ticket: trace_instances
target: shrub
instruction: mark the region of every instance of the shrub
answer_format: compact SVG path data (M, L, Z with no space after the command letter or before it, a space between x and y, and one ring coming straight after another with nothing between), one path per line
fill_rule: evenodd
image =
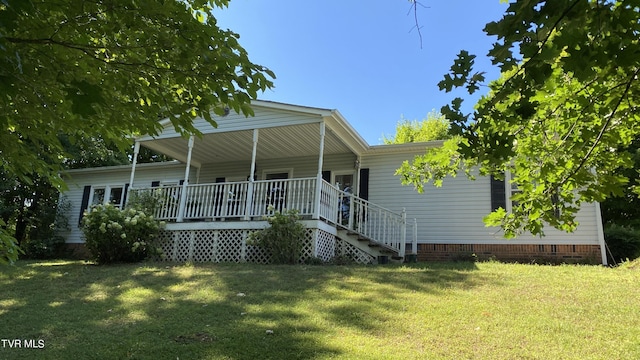
M640 231L627 227L615 225L611 225L605 228L605 241L613 258L617 262L624 261L626 258L631 260L640 257Z
M64 254L65 237L54 234L50 236L42 239L28 239L22 246L26 257L30 259L51 259L63 256Z
M132 208L121 210L110 204L94 206L84 217L82 229L86 240L86 245L92 256L99 264L122 262L135 262L143 260L150 256L158 255L160 250L155 241L163 223L156 221L152 215L147 215L142 211Z
M39 219L41 223L29 232L29 235L21 246L24 251L26 257L32 259L50 259L60 257L65 255L65 239L62 233L70 230L69 219L68 214L71 208L71 203L66 196L61 196L58 201L55 207L43 211Z
M273 216L266 218L270 226L262 230L251 233L248 240L249 244L258 246L263 248L270 253L272 263L281 264L294 264L298 263L303 244L306 229L300 220L297 210L289 210L282 213L275 211Z
M160 199L157 192L153 190L142 190L138 191L132 191L129 196L127 203L127 207L128 209L132 208L143 212L146 214L152 215L156 213L157 210L160 206Z

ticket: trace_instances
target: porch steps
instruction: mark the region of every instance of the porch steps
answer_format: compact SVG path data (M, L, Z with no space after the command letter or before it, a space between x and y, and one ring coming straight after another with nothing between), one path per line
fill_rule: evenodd
M398 261L402 262L403 258L398 254L397 250L383 244L379 243L372 239L367 237L364 235L355 231L346 229L339 225L337 233L338 237L357 248L363 251L377 259L382 256L385 256L389 258L393 261Z

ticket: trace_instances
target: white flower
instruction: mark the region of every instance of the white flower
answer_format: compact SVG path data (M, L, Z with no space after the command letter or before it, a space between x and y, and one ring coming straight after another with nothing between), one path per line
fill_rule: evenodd
M120 237L123 239L126 239L126 233L122 233Z

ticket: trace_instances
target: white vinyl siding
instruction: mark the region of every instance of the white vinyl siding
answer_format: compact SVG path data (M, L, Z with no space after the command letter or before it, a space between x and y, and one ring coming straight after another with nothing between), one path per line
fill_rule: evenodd
M404 160L411 160L415 154L377 154L363 157L362 168L370 168L369 201L398 212L406 207L408 223L412 224L415 217L418 221L418 243L440 243L527 244L598 244L596 224L596 204L583 204L576 220L581 224L575 233L569 234L554 229L549 226L545 227L546 236L542 238L524 234L516 239L505 240L497 227L487 228L482 219L491 211L490 178L477 176L475 181L469 180L463 173L454 178L446 178L441 189L426 184L424 193L420 194L411 186L402 186L400 180L394 173ZM411 234L410 226L407 234Z
M84 242L78 223L82 201L84 186L91 185L93 189L100 188L104 188L118 184L122 187L130 181L131 166L118 166L95 169L71 170L65 174L68 189L60 196L66 198L72 206L67 214L71 230L63 234L68 243L80 243ZM178 181L184 178L185 165L178 163L157 163L155 164L138 164L134 181L134 186L139 187L149 187L153 181ZM189 176L195 179L196 170L192 170Z

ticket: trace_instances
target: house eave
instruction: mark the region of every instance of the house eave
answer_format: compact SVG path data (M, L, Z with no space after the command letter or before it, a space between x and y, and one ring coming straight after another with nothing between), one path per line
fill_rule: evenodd
M363 155L371 147L362 137L347 121L337 109L331 110L330 116L324 117L325 121L329 126L329 128L345 141L350 150L357 155Z
M315 107L303 106L263 100L251 100L251 106L254 107L299 113L318 116L322 118L331 116L334 110ZM142 142L155 140L155 136L151 135L142 135L132 138L136 141ZM165 128L172 125L171 118L164 118L158 122L162 128ZM212 116L217 117L217 115L212 114ZM178 133L176 136L180 136Z

